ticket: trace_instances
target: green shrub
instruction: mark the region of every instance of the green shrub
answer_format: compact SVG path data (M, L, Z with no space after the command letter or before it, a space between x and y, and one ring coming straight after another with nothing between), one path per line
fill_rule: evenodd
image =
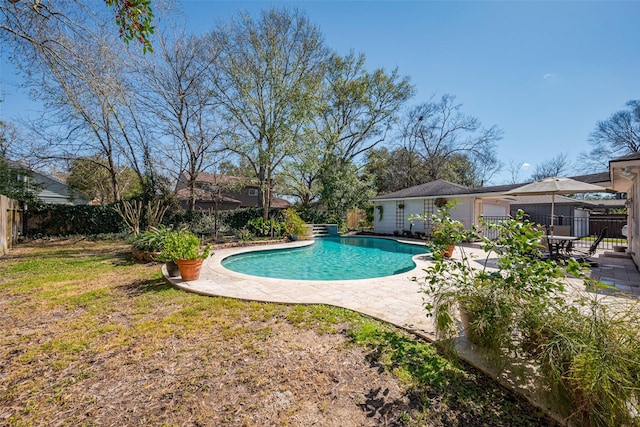
M615 305L594 291L582 295L575 304L557 309L543 324L543 341L538 359L543 376L567 416L577 424L588 426L639 425L640 403L640 309L639 301L624 298L616 300Z
M200 210L196 211L177 210L166 214L163 220L163 224L176 228L186 228L200 235L213 235L215 231L214 223L215 219L214 214L210 211L204 211ZM262 218L263 214L262 208L244 208L242 209L218 211L218 230L239 230L245 227L250 220ZM279 215L281 211L276 209L271 209L268 217L273 218Z
M549 402L575 425L595 426L640 425L640 302L636 299L600 295L605 286L589 278L583 266L573 259L560 263L540 259L538 245L542 232L520 212L516 218L485 225L498 232L497 240L482 239L487 258L497 254L497 272L489 274L473 268L463 246L459 249L463 259L446 260L439 258L427 268L423 290L430 298L426 305L429 315L433 315L439 336L448 339L455 337L459 331L456 317L458 308L470 318L466 337L489 350L499 361L509 360L535 366L540 378L544 380L551 393ZM588 290L576 298L572 293L570 298L563 292L567 276L581 279Z
M162 225L152 228L136 236L130 236L129 242L137 249L152 253L161 252L164 248L164 243L167 236L172 230Z
M261 217L250 220L246 225L248 231L256 236L261 237L266 237L271 236L275 237L281 235L283 227L281 223L272 218L266 221Z
M286 235L291 236L300 236L305 234L306 230L305 223L296 212L294 209L290 208L283 211L284 219L284 231Z
M314 207L306 206L296 206L295 209L297 213L304 222L308 224L322 224L329 223L328 217L327 213L318 209Z

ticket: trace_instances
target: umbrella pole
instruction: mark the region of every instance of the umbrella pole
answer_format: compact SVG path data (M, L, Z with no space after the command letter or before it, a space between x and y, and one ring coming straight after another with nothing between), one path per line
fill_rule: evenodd
M551 218L550 235L553 236L554 234L554 211L555 197L555 193L552 193L551 213Z

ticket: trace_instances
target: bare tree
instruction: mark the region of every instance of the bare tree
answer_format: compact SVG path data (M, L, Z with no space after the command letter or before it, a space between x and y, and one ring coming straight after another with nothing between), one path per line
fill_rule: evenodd
M554 176L565 176L570 170L572 166L568 158L567 153L561 153L551 159L546 159L541 163L537 164L531 177L535 181Z
M437 101L432 100L413 108L404 119L403 128L405 138L409 139L412 146L416 147L420 156L424 159L430 180L447 179L469 185L480 185L501 167L495 153L495 143L502 138L502 131L495 126L488 129L481 129L481 124L477 118L461 113L461 104L456 104L454 96L446 94ZM462 160L460 156L466 158L467 165L457 170L453 162ZM465 171L465 176L459 173ZM481 164L483 169L478 169Z
M214 55L219 55L211 76L230 132L225 139L227 148L246 160L252 165L260 187L263 216L267 218L271 195L271 185L275 174L286 158L298 152L297 142L305 124L311 120L320 86L323 69L322 65L327 56L319 29L311 23L305 15L297 11L270 9L255 20L247 14L243 14L237 19L211 33L209 45L216 48Z
M522 171L526 164L522 161L511 160L509 163L508 168L509 177L508 184L515 184L522 183L523 179L521 175Z
M606 120L598 122L594 131L590 134L589 141L593 148L588 154L581 155L581 160L588 165L594 170L607 170L609 160L630 154L640 152L640 100L631 100L626 103L626 109L617 112L612 115Z
M39 152L40 158L71 160L80 157L88 159L99 158L95 166L107 169L112 192L111 201L121 200L119 173L126 165L136 172L142 188L148 185L148 178L152 169L151 161L153 157L151 140L144 122L144 110L138 108L134 95L137 91L129 78L130 64L134 57L128 56L120 44L114 41L115 36L97 21L90 24L93 32L81 34L77 39L75 33L58 34L55 45L49 47L52 52L59 48L58 57L64 57L64 62L55 60L55 56L45 54L39 49L23 49L22 61L29 62L28 85L38 89L39 98L46 105L46 114L30 127L43 143Z
M196 185L198 174L211 168L217 160L216 156L222 150L220 140L222 133L216 111L217 107L213 84L210 78L212 74L211 68L217 57L215 46L207 46L202 38L178 34L172 42L166 37L161 37L159 43L160 50L159 57L149 58L140 77L146 80L143 95L147 109L154 113L157 128L162 130L168 143L165 147L166 153L176 153L168 156L173 163L173 170L179 175L183 172L187 172L188 184L190 194L189 208L194 210L196 198Z

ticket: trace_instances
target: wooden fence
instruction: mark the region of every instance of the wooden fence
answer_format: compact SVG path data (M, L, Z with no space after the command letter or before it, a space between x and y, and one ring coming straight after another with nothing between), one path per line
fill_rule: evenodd
M3 195L0 195L0 256L5 255L17 240L19 235L22 231L23 217L23 212L21 208L21 203L15 200L9 198Z

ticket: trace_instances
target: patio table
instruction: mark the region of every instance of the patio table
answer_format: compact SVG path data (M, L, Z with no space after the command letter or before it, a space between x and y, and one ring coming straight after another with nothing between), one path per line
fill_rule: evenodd
M573 236L565 236L551 235L547 235L547 239L549 247L550 257L553 259L557 259L565 257L564 253L568 243L574 241L579 240L579 237Z

